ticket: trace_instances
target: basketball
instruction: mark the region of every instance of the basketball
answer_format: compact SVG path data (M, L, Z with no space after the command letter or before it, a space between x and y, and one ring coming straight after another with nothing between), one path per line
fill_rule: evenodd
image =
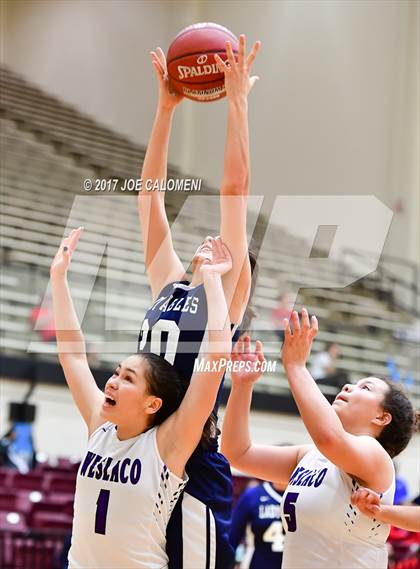
M170 83L174 90L189 99L201 102L211 102L222 98L226 95L224 83L224 74L220 71L214 58L215 53L219 55L221 59L226 60L226 41L231 41L233 53L237 56L238 50L238 40L234 34L223 26L213 23L197 23L184 28L175 38L168 49L167 58L167 66Z

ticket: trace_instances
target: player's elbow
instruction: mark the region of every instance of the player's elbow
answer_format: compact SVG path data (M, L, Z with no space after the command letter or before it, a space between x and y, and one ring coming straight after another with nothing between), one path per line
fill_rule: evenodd
M326 429L321 429L320 432L312 436L315 445L320 452L325 456L329 456L337 451L337 449L343 448L344 441L338 432Z
M229 438L224 435L222 429L221 445L220 450L232 467L239 469L243 461L243 458L246 453L243 449L235 448L235 444L233 440L229 440Z

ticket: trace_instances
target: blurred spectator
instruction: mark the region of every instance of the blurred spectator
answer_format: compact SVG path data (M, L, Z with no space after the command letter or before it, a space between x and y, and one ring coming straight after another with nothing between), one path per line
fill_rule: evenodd
M56 336L52 304L52 298L48 294L42 302L42 298L38 305L33 308L29 316L29 319L33 328L37 325L36 331L40 336L44 342L56 342Z
M247 525L253 534L253 548L248 546L248 550L236 561L241 561L240 567L248 567L249 557L252 555L248 569L279 569L281 565L283 552L284 532L280 516L280 507L284 488L268 482L246 489L238 501L233 513L230 534L230 540L233 547L242 553L240 544L246 534Z
M339 347L337 343L333 342L328 342L326 346L325 350L314 355L311 360L309 368L311 374L316 381L328 385L341 389L348 380L347 373L337 368L337 362L339 354Z
M399 474L399 468L398 464L395 459L393 460L395 471L396 476L395 483L395 492L393 505L399 505L403 504L408 501L409 493L409 489L407 481Z
M34 467L36 462L35 455L36 455L33 442L32 431L32 425L28 423L20 423L16 422L12 427L0 440L0 465L18 469L21 473L26 474Z
M0 466L4 466L9 467L16 468L15 464L10 460L9 453L10 445L12 444L16 436L15 432L13 428L6 432L0 440Z
M293 306L291 302L290 297L288 293L282 293L278 298L279 305L273 309L271 314L274 325L275 331L281 342L285 341L284 340L283 319L289 319L293 309Z

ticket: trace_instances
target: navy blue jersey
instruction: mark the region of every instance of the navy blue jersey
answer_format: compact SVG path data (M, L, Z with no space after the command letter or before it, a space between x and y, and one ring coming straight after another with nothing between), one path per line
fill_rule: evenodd
M245 491L240 498L234 510L230 532L231 545L236 549L239 544L244 537L248 524L254 537L254 552L250 564L250 569L277 569L281 568L284 534L280 514L280 506L283 493L277 492L269 482L264 483Z
M194 367L194 362L199 352L206 334L207 318L207 304L204 286L191 287L187 281L183 281L169 284L163 288L153 305L147 310L139 335L138 352L149 352L160 355L173 365L184 378L191 378Z
M229 527L231 518L232 496L232 486L229 462L217 450L217 439L208 450L198 446L185 467L189 476L184 495L176 505L167 528L167 549L170 569L182 569L186 567L194 567L206 569L227 569L234 564L234 552L229 540ZM164 287L151 307L146 313L139 336L138 352L151 352L161 356L171 363L184 378L191 379L194 372L194 361L205 351L207 340L208 309L204 285L193 287L186 281L171 283ZM237 340L236 326L232 326L233 341ZM221 387L215 409L217 410Z

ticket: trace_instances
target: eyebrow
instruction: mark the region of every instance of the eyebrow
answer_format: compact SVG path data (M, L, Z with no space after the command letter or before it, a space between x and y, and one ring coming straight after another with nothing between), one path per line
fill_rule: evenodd
M364 380L362 380L361 383L362 384L364 385L365 384L375 385L375 383L368 379Z
M135 370L131 368L124 368L124 370L130 372L136 376L137 376L137 374ZM120 364L119 364L116 369L116 371L120 369L122 369L122 365Z

